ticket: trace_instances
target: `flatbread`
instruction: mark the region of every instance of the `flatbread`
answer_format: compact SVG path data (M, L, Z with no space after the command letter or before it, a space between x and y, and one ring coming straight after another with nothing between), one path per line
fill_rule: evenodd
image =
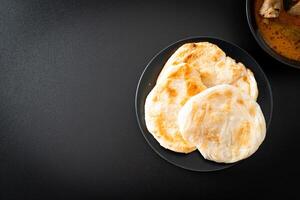
M259 105L250 97L240 91L237 87L225 84L209 88L188 100L181 110L178 116L178 123L179 129L184 139L197 146L198 149L205 159L211 160L216 162L229 163L235 162L244 159L253 154L264 140L266 133L266 126L264 117Z
M188 43L183 45L175 51L173 55L169 58L162 70L157 80L159 82L165 79L164 77L168 70L174 66L182 63L186 63L200 72L200 76L204 85L209 88L220 84L229 84L234 85L241 88L243 92L245 92L249 95L256 101L258 94L257 84L254 77L252 72L248 69L241 63L238 63L233 59L227 56L217 45L207 42L200 42L198 43Z
M161 82L156 84L155 86L146 98L145 107L145 119L147 128L149 131L160 144L162 146L173 151L183 153L188 153L193 151L196 149L195 145L191 144L182 138L181 134L179 131L177 121L178 113L187 100L191 97L206 89L201 80L199 72L195 69L191 68L188 64L183 64L181 63L170 68Z

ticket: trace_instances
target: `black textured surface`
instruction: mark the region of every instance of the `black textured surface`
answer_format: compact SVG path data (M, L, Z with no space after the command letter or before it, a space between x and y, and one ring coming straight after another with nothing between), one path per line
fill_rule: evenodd
M271 121L273 105L272 93L269 82L261 68L258 64L246 51L231 43L217 38L207 37L188 37L190 38L183 39L172 44L160 51L149 63L143 73L138 84L135 101L135 105L137 117L140 128L145 138L154 151L160 155L164 159L177 166L190 170L203 172L214 171L224 169L234 165L235 163L231 164L217 163L210 161L204 159L198 151L187 154L174 153L174 152L161 147L146 127L144 106L147 96L155 85L160 72L167 61L176 50L185 43L198 42L210 42L219 46L226 54L226 55L236 59L237 62L241 62L246 66L248 66L255 75L255 77L260 95L257 100L265 117L267 128Z
M250 32L246 18L244 1L185 1L181 3L156 1L60 1L34 1L2 0L0 4L0 199L84 199L110 197L170 195L179 196L194 195L198 198L251 197L269 197L282 195L289 197L297 195L297 185L293 183L299 179L298 165L293 162L299 157L299 122L300 71L286 66L276 61L260 49ZM253 56L264 70L270 81L273 90L274 106L272 121L266 140L254 157L226 170L210 173L197 173L178 168L163 160L153 152L141 134L135 117L134 104L135 89L139 78L145 66L157 52L174 41L193 35L206 35L219 37L239 45Z

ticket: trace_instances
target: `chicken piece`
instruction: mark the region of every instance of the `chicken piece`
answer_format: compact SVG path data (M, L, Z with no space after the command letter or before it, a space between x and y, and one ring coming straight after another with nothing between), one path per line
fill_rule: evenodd
M289 9L288 13L292 15L300 15L300 1L299 1Z
M260 9L260 15L261 15L266 18L275 18L279 16L280 11L282 8L282 0L264 0L264 1L261 8Z

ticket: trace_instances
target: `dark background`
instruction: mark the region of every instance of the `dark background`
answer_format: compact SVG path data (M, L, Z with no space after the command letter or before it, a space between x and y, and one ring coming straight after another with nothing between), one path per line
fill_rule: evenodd
M184 1L180 2L144 1L58 1L0 0L0 199L65 199L137 196L142 197L159 196L185 196L194 195L198 198L253 197L266 197L283 195L289 197L296 195L298 187L293 182L299 180L298 164L299 154L300 70L288 67L274 60L260 49L250 32L245 15L245 1ZM154 153L141 134L135 117L134 102L135 91L138 80L145 66L156 53L174 41L190 36L203 36L201 35L219 37L232 42L247 50L261 65L270 81L273 90L274 104L273 118L264 143L255 155L245 161L226 170L209 173L196 173L173 166Z

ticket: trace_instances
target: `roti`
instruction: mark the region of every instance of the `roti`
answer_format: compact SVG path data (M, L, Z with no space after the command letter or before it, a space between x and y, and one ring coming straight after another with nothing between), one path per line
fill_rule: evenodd
M156 84L155 86L146 98L145 107L145 119L147 128L149 131L159 143L162 146L173 151L183 153L188 153L193 151L197 148L192 144L183 139L178 127L177 120L179 111L189 98L206 89L201 80L199 72L187 64L182 63L171 67L165 75L165 79Z
M175 51L173 55L169 58L162 70L157 80L157 82L164 80L165 75L170 68L181 63L185 63L196 69L200 72L200 76L203 83L207 88L212 87L221 84L229 84L234 85L238 87L244 92L250 96L256 101L258 94L257 84L252 72L248 69L241 63L237 63L236 61L225 54L217 45L207 42L200 42L198 43L188 43L183 45Z
M264 117L259 105L248 95L241 92L237 87L226 84L225 84L212 87L190 98L182 108L178 116L178 123L179 129L184 139L196 146L205 159L223 163L232 163L247 158L255 152L264 140L266 133L266 126Z

